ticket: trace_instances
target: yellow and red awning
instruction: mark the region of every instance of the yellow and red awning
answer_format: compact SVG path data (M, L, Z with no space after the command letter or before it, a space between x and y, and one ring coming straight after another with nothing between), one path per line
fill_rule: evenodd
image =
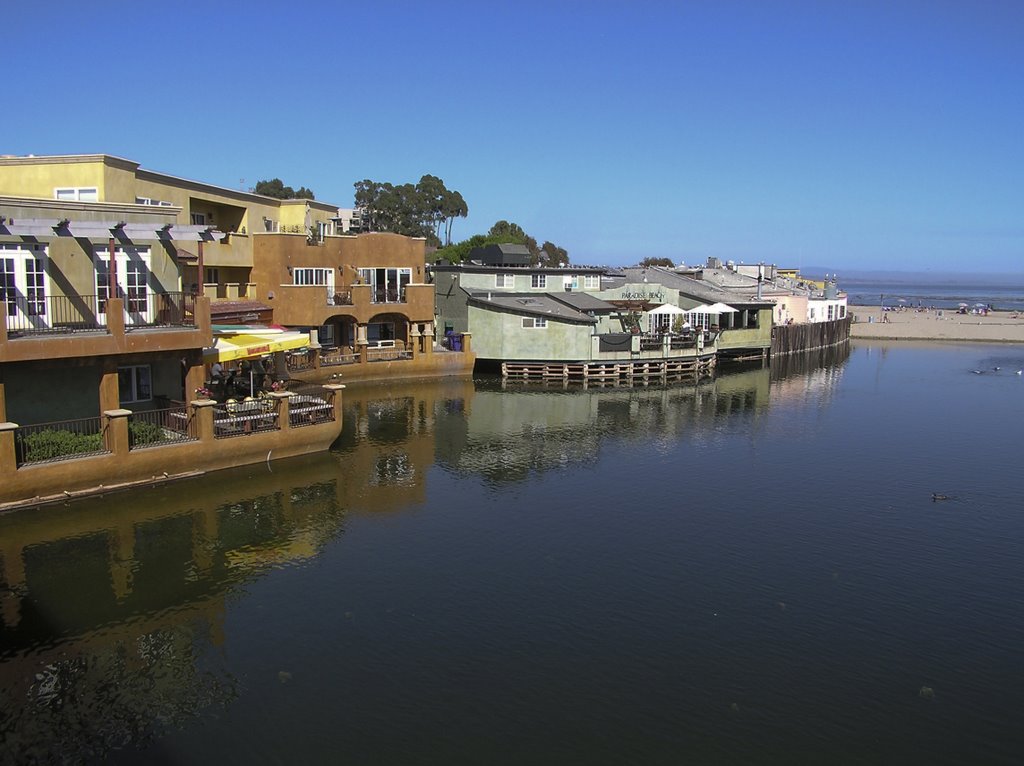
M203 355L205 363L234 361L255 358L281 351L294 350L308 346L310 341L307 333L269 329L256 331L249 329L237 332L216 332L213 347L204 349Z

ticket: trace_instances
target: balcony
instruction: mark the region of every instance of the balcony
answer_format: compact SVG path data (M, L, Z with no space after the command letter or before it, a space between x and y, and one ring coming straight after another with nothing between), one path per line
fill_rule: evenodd
M44 298L28 298L20 295L0 304L0 363L67 357L82 357L157 351L172 351L201 348L211 344L209 300L186 293L147 293L109 299L102 295L48 296Z
M240 283L204 283L203 287L205 295L213 301L226 301L249 300L255 299L257 295L257 287L255 283L250 282Z
M376 288L372 294L372 303L376 304L393 303L406 303L406 286L399 288Z
M49 296L37 299L18 296L12 301L7 301L6 326L8 339L37 335L66 334L80 332L107 332L107 308L114 308L105 296L89 295ZM144 295L129 296L118 301L124 306L124 325L127 330L149 327L195 327L195 296L184 293L148 293Z

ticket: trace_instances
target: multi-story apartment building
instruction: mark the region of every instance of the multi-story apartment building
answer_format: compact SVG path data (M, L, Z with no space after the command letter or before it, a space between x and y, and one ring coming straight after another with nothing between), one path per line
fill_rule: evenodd
M315 202L274 200L142 170L136 163L106 155L0 158L0 505L59 489L72 493L91 487L180 475L263 459L269 446L280 457L327 447L340 430L340 396L307 402L306 412L290 411L287 398L272 398L262 410L243 417L205 399L206 368L203 350L212 347L211 301L256 297L252 273L254 225L262 235L316 242L330 235L335 206ZM229 446L216 440L230 434L252 437ZM291 432L291 425L313 425L313 429Z

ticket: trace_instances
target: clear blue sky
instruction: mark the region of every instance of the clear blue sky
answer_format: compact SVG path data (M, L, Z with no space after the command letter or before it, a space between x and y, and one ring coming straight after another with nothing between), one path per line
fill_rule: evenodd
M1019 0L818 1L582 2L265 2L150 5L136 2L42 2L13 2L3 13L9 41L4 81L6 116L0 129L0 154L111 153L154 170L236 188L273 176L343 207L352 205L352 183L365 178L402 184L432 173L465 196L471 215L455 225L457 240L487 230L498 218L517 222L533 237L566 247L574 264L627 264L652 255L696 264L710 255L740 261L853 268L1024 270L1024 3Z

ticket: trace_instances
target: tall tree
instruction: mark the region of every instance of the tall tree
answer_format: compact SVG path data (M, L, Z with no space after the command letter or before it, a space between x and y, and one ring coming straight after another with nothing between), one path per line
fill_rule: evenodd
M566 250L549 241L545 241L540 250L538 257L537 264L542 266L553 267L564 267L569 265L569 258Z
M453 263L463 262L474 248L492 244L512 243L525 245L529 251L531 264L550 267L564 267L570 265L568 252L547 240L540 248L535 239L526 233L518 224L504 220L499 220L489 230L486 235L476 235L461 242L443 247L436 251L435 257Z
M451 227L454 218L468 216L468 207L460 193L447 189L442 179L431 175L424 175L417 184L404 184L396 186L386 182L381 183L368 179L355 183L355 204L365 209L369 231L382 231L424 237L432 244L440 246L442 229L450 245Z
M315 199L314 193L305 187L300 187L298 191L289 186L285 186L279 177L268 180L261 180L257 182L254 188L254 193L279 199Z
M671 258L664 257L647 257L642 260L639 265L643 267L652 266L659 266L673 268L675 265Z

